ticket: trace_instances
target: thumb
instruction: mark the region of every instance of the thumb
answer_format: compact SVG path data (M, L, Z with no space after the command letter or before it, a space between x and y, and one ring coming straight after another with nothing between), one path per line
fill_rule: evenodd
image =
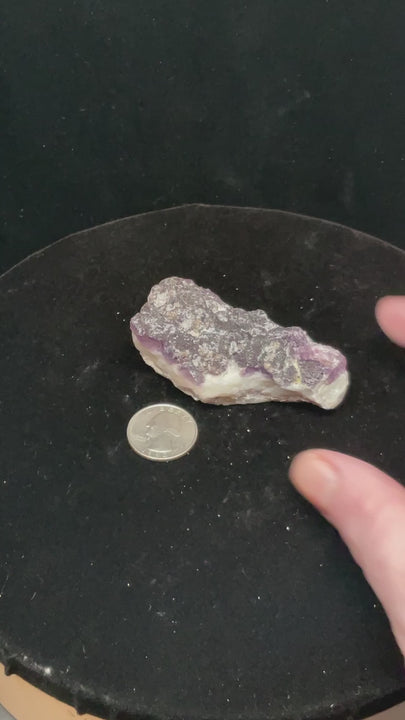
M309 450L299 454L293 461L290 468L290 478L296 489L318 508L325 517L334 525L349 548L355 560L361 567L365 576L383 605L402 653L405 655L405 488L378 469L358 459L328 450Z

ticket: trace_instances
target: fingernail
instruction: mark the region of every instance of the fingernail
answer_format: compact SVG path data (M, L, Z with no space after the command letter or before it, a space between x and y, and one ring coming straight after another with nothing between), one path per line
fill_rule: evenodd
M327 510L331 504L338 485L338 474L335 468L327 461L312 451L306 451L298 455L293 461L290 467L290 479L297 490L312 503L321 509Z

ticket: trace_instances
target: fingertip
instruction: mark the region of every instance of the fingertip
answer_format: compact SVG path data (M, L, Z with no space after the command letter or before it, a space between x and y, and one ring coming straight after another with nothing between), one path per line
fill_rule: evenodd
M289 469L289 476L292 482L294 482L294 478L297 471L299 472L302 463L308 459L310 460L312 456L316 453L316 449L305 450L300 452L296 455L294 457L290 464Z
M376 320L383 331L391 340L402 347L405 347L405 296L386 296L379 299L376 304L375 311Z
M336 487L337 481L337 477L335 469L328 459L328 452L316 449L311 449L302 452L295 456L289 468L289 476L292 483L297 491L324 513L328 513L328 509Z
M296 489L300 491L301 479L302 475L306 474L312 460L316 460L317 450L315 449L310 449L299 452L290 463L288 474L290 480Z
M382 322L384 324L386 320L387 314L389 315L392 304L393 298L395 302L395 296L386 295L382 297L377 300L375 307L375 315L378 323L381 327Z

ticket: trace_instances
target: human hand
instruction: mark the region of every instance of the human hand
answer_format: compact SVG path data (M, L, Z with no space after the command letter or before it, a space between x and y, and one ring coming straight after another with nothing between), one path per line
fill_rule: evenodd
M393 479L373 466L358 459L333 451L313 449L305 451L295 457L290 467L290 479L298 491L312 503L339 532L382 604L389 618L393 632L405 657L405 488ZM405 347L405 296L381 298L376 307L376 319L387 336L401 347Z

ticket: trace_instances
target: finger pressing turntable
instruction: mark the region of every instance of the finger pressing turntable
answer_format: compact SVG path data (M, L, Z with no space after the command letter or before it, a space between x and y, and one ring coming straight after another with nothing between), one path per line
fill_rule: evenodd
M403 654L405 655L405 489L397 482L376 468L358 459L328 450L308 450L298 455L291 464L290 477L297 490L313 503L336 528L348 546L355 560L361 567L368 581L381 601L390 620L392 628Z

